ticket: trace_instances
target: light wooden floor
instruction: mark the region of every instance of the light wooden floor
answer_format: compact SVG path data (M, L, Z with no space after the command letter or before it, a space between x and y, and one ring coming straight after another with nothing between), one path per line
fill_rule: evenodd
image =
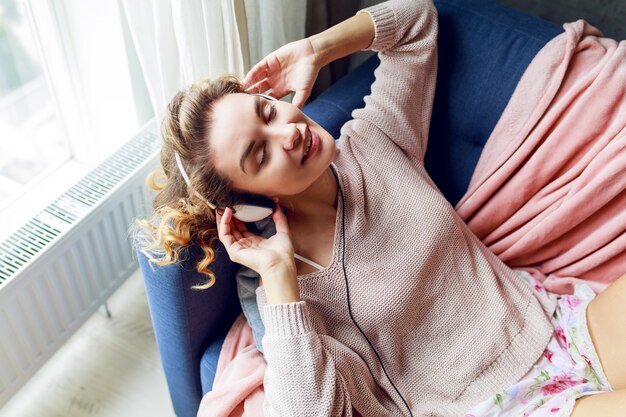
M103 308L88 321L0 411L0 417L170 417L174 416L152 329L142 278L138 270L111 298L108 304L113 318L107 318Z

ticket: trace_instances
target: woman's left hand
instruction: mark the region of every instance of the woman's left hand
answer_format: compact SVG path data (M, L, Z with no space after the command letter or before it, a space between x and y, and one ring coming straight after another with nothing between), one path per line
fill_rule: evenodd
M294 250L291 238L288 222L280 206L276 204L272 217L276 226L276 233L268 239L248 231L244 223L234 218L232 208L227 207L222 214L216 212L216 223L219 239L223 244L231 260L253 270L262 276L269 275L272 270L290 269L295 270Z
M242 83L247 92L254 93L262 93L272 88L271 96L279 99L294 91L296 93L291 103L301 109L309 96L320 70L321 65L309 37L298 41L291 42L271 53L253 67L245 77Z

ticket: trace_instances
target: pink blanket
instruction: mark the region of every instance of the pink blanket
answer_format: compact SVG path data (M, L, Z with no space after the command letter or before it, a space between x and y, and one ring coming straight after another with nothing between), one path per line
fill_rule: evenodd
M540 51L522 77L510 101L483 150L468 190L455 209L472 230L496 255L511 267L528 269L540 279L548 290L558 293L572 293L574 283L584 281L599 293L626 271L626 41L618 42L606 38L595 28L580 20L564 25L565 33L556 37ZM538 103L531 107L527 103Z
M234 323L226 337L221 349L212 391L204 395L200 405L198 413L198 417L223 417L262 416L262 408L264 396L263 389L263 379L265 372L266 364L261 353L255 346L251 329L242 313Z
M599 31L581 20L564 25L565 31L546 45L528 67L484 149L466 195L457 206L457 211L484 243L510 266L527 269L541 280L550 291L562 293L571 291L573 283L584 280L598 292L626 272L626 124L626 43L603 38ZM227 336L221 352L213 391L204 395L197 417L262 416L264 360L254 346L251 329L241 315Z

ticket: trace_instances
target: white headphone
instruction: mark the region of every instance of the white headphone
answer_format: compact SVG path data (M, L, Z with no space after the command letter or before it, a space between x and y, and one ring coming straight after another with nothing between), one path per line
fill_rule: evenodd
M275 207L275 202L270 198L262 195L244 194L244 203L233 206L233 216L239 220L245 222L256 222L272 215ZM215 210L217 207L192 188L190 179L185 170L179 153L175 150L175 158L179 169L186 183L200 199L204 200L208 204L211 209ZM276 98L265 94L252 94L263 97L271 101L276 101Z

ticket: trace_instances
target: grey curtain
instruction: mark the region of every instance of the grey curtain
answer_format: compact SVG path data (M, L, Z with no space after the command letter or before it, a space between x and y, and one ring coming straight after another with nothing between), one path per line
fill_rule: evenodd
M588 22L602 31L605 37L611 38L619 41L626 39L626 1L622 0L553 0L549 1L541 0L496 0L500 3L506 6L511 7L550 21L558 25L580 19L584 19Z

